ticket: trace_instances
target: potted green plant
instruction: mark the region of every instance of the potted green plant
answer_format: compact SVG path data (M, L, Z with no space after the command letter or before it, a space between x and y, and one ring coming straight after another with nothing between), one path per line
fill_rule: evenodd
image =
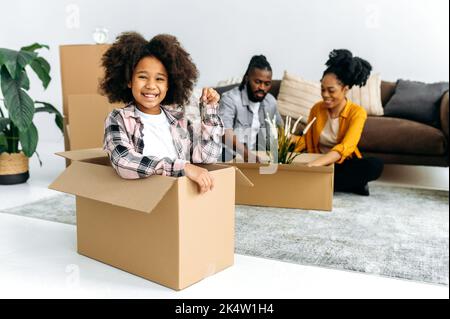
M295 141L291 138L298 126L302 117L300 117L291 127L292 119L290 116L286 116L285 127L277 126L276 121L276 117L270 119L268 113L265 120L268 124L270 129L270 138L272 147L268 147L268 149L266 152L269 158L269 162L273 163L284 164L291 164L300 153L295 153L294 150L297 146L300 140Z
M38 141L38 131L33 122L34 114L40 112L55 114L55 122L59 129L63 132L63 118L60 112L52 105L46 102L34 101L28 94L30 86L28 71L33 70L42 83L45 90L51 81L49 63L36 52L42 48L50 49L47 45L36 43L29 46L23 47L18 51L4 48L0 48L0 85L3 98L0 99L0 184L15 184L25 182L29 177L28 159L36 152ZM36 153L41 167L42 163L37 152Z

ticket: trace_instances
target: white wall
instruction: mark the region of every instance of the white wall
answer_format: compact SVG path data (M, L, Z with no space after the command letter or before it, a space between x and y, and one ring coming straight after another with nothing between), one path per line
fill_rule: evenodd
M309 79L316 80L320 78L329 51L335 48L346 48L371 62L376 72L380 72L384 80L403 78L429 82L449 80L449 0L334 0L296 1L292 0L223 0L70 0L2 0L0 19L0 47L16 48L36 42L50 44L51 50L43 53L53 67L51 73L53 80L48 90L43 92L37 78L32 78L31 97L51 102L61 110L61 94L58 46L62 44L78 44L93 43L92 33L96 26L103 26L110 30L110 42L121 32L131 30L139 31L148 38L161 32L175 34L191 54L201 73L199 85L215 85L219 80L240 75L244 72L250 57L254 54L265 54L274 68L274 78L280 78L285 69ZM62 140L48 114L37 114L36 121L42 140Z

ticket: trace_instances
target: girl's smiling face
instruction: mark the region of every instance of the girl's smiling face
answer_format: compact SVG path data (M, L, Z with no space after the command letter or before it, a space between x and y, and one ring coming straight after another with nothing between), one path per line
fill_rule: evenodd
M161 114L160 105L166 96L168 89L168 75L165 67L159 60L154 57L148 56L150 57L145 57L140 60L134 69L131 81L128 86L132 91L133 96L136 102L138 109L143 112L149 114Z

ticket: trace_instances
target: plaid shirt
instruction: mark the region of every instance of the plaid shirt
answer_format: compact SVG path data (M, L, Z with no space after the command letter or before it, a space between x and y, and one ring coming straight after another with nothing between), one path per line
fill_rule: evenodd
M185 164L190 162L195 163L215 163L221 154L221 138L224 133L223 123L217 112L217 107L205 107L200 117L192 120L187 120L185 110L181 107L176 108L167 106L161 106L162 111L166 114L178 159L160 158L143 155L144 144L143 137L143 125L138 115L134 104L130 104L121 109L114 109L105 120L104 149L108 154L112 165L120 177L127 179L136 179L143 178L153 175L176 176L183 176Z

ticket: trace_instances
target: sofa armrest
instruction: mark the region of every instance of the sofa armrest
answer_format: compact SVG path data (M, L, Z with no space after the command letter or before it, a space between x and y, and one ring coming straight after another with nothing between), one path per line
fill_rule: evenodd
M447 140L449 139L449 92L447 91L443 96L441 100L440 113L440 119L442 131L443 131L445 136L446 136Z

